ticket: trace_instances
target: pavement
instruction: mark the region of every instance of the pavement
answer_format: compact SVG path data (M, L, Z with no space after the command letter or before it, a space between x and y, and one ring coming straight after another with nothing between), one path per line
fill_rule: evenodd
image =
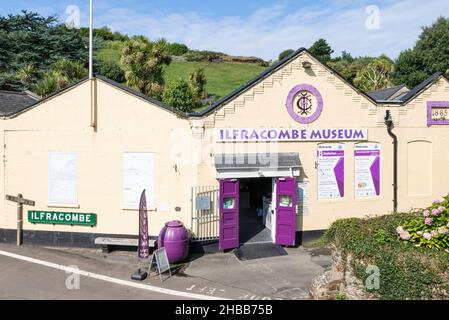
M97 249L61 248L53 248L0 244L0 299L157 299L239 299L244 300L309 299L308 288L313 278L323 272L331 265L330 253L324 249L286 248L288 255L244 261L240 261L232 252L200 255L192 255L187 263L172 266L174 276L162 282L156 272L152 272L145 281L132 281L129 276L138 268L135 252L117 251L106 254ZM72 272L66 272L67 265L79 270L79 286Z

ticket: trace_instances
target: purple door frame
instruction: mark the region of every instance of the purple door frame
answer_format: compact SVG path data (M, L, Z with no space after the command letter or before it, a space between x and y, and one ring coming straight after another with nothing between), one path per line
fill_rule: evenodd
M296 201L297 203L296 194L296 178L284 177L286 178L276 178L276 226L275 243L279 245L294 246L296 237ZM281 196L284 197L291 198L290 204L281 206L280 201Z
M220 197L219 206L220 217L219 222L220 227L219 230L219 250L231 249L239 247L239 179L224 179L220 180L219 199ZM233 206L228 206L232 203L232 199L234 199Z

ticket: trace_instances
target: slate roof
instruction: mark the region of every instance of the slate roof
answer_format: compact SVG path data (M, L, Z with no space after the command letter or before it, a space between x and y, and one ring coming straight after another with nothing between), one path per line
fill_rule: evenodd
M41 99L40 100L38 96L34 95L35 99L26 105L8 104L5 100L4 104L8 111L7 113L2 113L2 108L0 108L0 116L8 117L15 116L20 113L24 111L48 100L53 97L71 89L72 88L88 80L88 77L84 77L78 81L47 96ZM104 76L95 74L94 77L130 94L152 103L170 112L174 113L179 116L183 117L187 117L187 114L158 100L141 93L131 88L116 82ZM32 92L28 92L27 95L32 96ZM0 107L2 106L2 102L0 99ZM17 93L20 94L26 94L24 93Z
M400 96L400 101L405 102L406 102L411 99L418 94L428 86L430 85L440 77L445 75L444 74L443 72L436 72L428 78L415 87L406 94L401 97Z
M407 87L404 85L401 85L397 86L389 88L376 91L373 91L366 94L377 101L384 101L391 100L389 99L399 91L405 87Z
M0 90L0 116L5 117L10 116L27 108L36 102L39 98L31 92L17 92Z

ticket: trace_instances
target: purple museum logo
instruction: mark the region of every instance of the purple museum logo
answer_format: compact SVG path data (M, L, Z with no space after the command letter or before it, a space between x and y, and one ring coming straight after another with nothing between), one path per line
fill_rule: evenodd
M291 117L296 121L302 124L307 124L312 122L316 120L320 115L323 109L323 101L322 97L320 93L314 86L306 84L301 84L296 86L289 92L286 103L287 110Z

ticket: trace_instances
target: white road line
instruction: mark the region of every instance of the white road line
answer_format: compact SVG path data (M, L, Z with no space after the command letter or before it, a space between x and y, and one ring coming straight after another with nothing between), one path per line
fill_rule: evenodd
M21 255L16 254L0 250L0 255L1 255L28 262L41 265L52 268L61 270L67 272L75 273L83 276L92 278L112 283L136 288L159 293L176 296L195 299L204 300L227 300L229 299L197 294L190 293L174 290L168 289L120 279L107 276L82 270L75 269L62 265Z

